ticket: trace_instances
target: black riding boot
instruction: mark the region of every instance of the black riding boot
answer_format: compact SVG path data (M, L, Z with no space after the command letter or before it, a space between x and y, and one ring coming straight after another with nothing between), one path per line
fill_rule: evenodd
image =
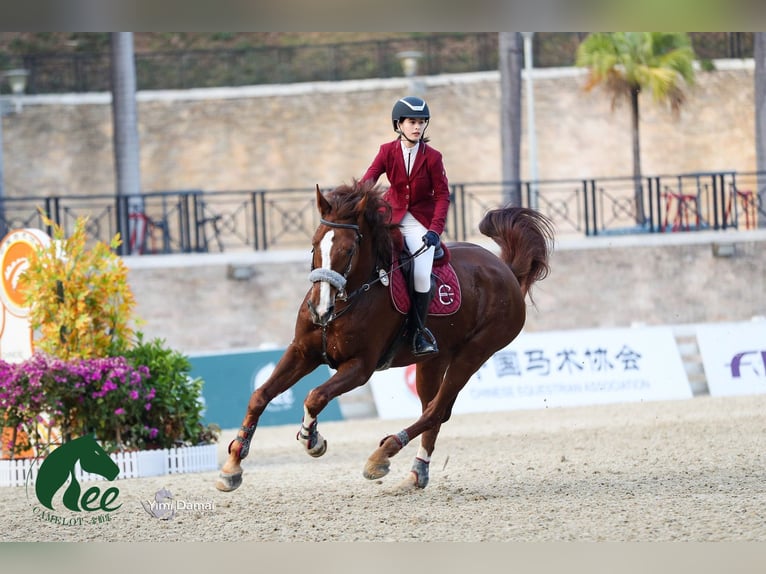
M412 353L417 356L439 352L436 341L432 333L425 327L425 323L431 299L430 293L425 293L413 292L413 316L415 320L415 326L416 330L413 337L412 346Z

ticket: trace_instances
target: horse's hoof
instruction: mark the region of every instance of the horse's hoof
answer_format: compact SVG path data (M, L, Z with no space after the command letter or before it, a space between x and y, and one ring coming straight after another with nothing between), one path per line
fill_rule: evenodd
M415 472L410 472L405 479L400 482L397 486L397 491L403 492L407 492L416 490L424 488L419 485L418 477Z
M327 441L322 438L322 443L316 446L312 449L307 451L309 455L315 458L320 457L326 453L327 449Z
M242 484L242 471L231 473L220 472L218 479L216 482L216 487L219 491L228 492L235 490Z
M363 475L366 479L371 480L375 480L381 478L385 476L389 473L390 467L390 462L379 463L368 461L363 471Z

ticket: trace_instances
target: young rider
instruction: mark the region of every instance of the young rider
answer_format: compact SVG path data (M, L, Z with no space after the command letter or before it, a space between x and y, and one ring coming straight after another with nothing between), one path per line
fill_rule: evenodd
M413 336L412 351L415 356L438 352L436 341L425 325L431 298L431 276L435 247L439 245L450 202L450 193L441 153L426 143L430 140L424 136L430 120L430 113L427 103L419 97L407 96L397 101L392 110L393 129L399 135L394 141L383 144L361 180L376 182L384 172L390 184L385 196L392 208L392 222L400 225L408 249L414 254L424 245L428 248L413 260L414 287L413 316L416 322L416 331Z

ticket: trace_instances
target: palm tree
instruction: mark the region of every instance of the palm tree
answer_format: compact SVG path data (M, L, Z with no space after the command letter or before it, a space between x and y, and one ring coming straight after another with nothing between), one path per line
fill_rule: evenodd
M693 67L694 53L689 36L684 33L638 32L592 33L578 47L576 65L590 69L585 91L603 84L611 94L613 107L623 97L629 99L631 106L635 217L637 224L645 224L641 180L640 143L639 136L639 95L648 89L657 103L669 103L674 113L678 113L685 98L684 83L689 86L694 84L695 76Z
M144 211L141 202L140 171L138 125L136 107L136 81L133 38L133 32L112 32L111 38L113 134L116 180L116 192L119 197L127 197L126 202L122 204L130 211ZM122 237L121 254L129 254L131 246L127 240L130 236L130 221L127 213L123 213L118 226ZM139 244L132 247L140 248L143 238L138 238Z
M522 205L520 181L521 107L522 63L523 59L521 34L517 32L499 32L499 59L501 94L501 126L502 176L503 182L510 184L503 192L504 201L512 205Z

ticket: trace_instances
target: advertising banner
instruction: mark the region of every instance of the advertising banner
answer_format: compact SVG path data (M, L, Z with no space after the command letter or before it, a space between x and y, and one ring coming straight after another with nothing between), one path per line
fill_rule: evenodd
M215 354L188 357L192 366L191 377L200 377L204 380L203 393L205 404L204 418L206 422L218 424L222 429L239 428L245 415L251 393L268 379L285 350L270 350ZM279 395L269 404L259 420L259 425L271 425L300 424L303 417L303 402L307 394L314 388L325 382L331 376L328 366L322 365L299 381L291 388ZM338 401L334 398L321 413L320 418L324 421L343 420Z
M29 267L30 261L38 249L48 246L50 242L49 236L39 229L13 229L0 242L0 356L4 361L18 363L32 356L33 352L33 332L28 318L29 310L24 303L24 295L19 284L20 275Z
M696 329L697 339L707 380L709 393L714 396L760 394L766 392L766 321L698 325Z
M457 399L453 413L483 412L628 402L692 398L692 393L672 330L667 327L579 330L538 333L523 333L507 347L494 354L472 377ZM420 415L421 407L415 388L415 366L409 366L376 373L371 380L371 388L380 418L410 418Z

